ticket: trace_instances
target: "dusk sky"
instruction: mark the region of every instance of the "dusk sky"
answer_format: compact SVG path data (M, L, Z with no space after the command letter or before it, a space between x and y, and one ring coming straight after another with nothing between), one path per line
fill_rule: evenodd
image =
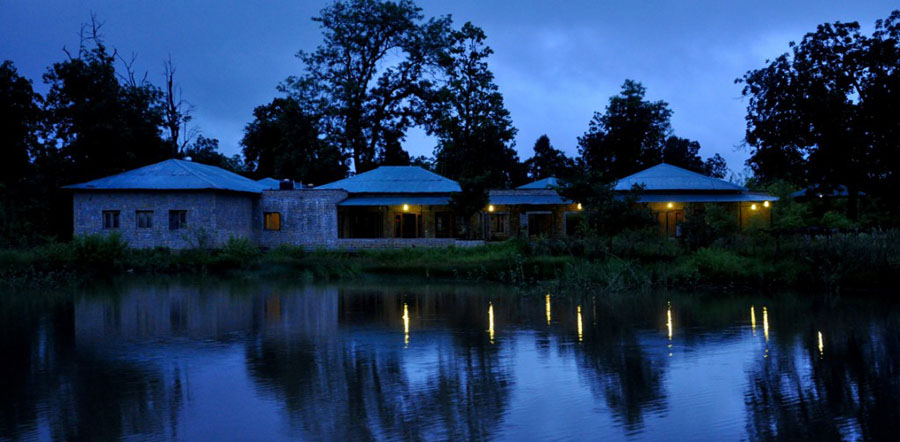
M576 139L585 131L594 111L601 111L626 77L640 81L647 87L649 100L665 99L674 111L672 122L676 135L700 141L703 158L718 152L726 158L732 171L741 172L748 152L739 148L744 136L745 103L734 80L749 69L761 67L765 60L787 51L789 40L799 40L821 22L858 21L869 34L876 19L887 17L896 2L788 1L729 2L725 1L576 1L564 2L456 0L452 2L418 1L426 16L451 14L457 27L468 20L483 28L495 53L489 62L518 132L516 146L522 159L529 157L535 139L546 132L556 147L576 156ZM219 139L223 152L230 155L240 152L239 142L254 107L268 102L277 95L276 84L302 69L295 55L298 50L312 50L322 41L318 25L310 20L330 1L282 1L252 2L200 1L169 2L0 0L0 60L10 59L42 94L47 89L40 78L50 64L63 58L62 47L77 48L79 24L88 21L92 10L105 25L102 30L108 45L125 54L137 53L139 71L147 71L151 82L162 84L162 61L171 53L185 98L195 106L195 122L206 136ZM420 130L411 131L403 146L413 155L431 155L435 144Z

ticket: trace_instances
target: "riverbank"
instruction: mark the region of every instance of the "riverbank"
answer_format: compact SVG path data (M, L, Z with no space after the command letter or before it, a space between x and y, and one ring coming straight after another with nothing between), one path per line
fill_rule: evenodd
M375 275L423 277L454 280L491 281L525 287L545 286L563 290L612 291L657 288L690 288L699 286L746 287L757 289L789 288L819 291L860 290L882 290L895 287L900 281L900 231L874 233L776 237L761 233L734 237L692 250L679 241L633 233L612 238L529 242L515 240L471 248L452 248L349 251L307 250L297 247L285 247L264 251L246 240L233 240L219 250L131 249L117 237L86 236L67 243L53 243L33 248L0 251L0 277L7 286L56 284L119 274L237 274L260 278L330 280L362 278Z

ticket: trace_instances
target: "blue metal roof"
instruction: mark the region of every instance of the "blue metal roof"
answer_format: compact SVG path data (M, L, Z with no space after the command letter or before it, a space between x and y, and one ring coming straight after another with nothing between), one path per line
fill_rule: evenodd
M413 205L425 205L432 206L449 205L451 198L444 196L357 196L348 198L338 204L340 206L398 206L406 204Z
M557 178L553 177L550 177L542 179L517 187L517 189L548 189L560 186Z
M619 180L615 187L615 191L628 191L636 184L645 186L644 191L668 191L681 190L704 191L730 191L734 192L747 191L745 187L720 179L707 176L665 163L657 165Z
M264 189L269 190L278 190L280 187L280 181L270 177L266 177L256 181L260 185L264 186Z
M700 194L668 193L646 194L642 194L638 196L637 202L644 203L667 202L698 203L719 202L747 202L778 201L777 197L766 194L745 193L722 193Z
M264 186L250 179L214 166L206 165L178 159L170 159L164 161L110 176L87 182L63 187L68 189L83 190L218 190L240 192L259 193L263 190Z
M553 190L535 189L525 189L523 190L518 189L514 190L500 190L490 191L489 196L489 203L497 205L558 205L571 204L571 202L562 197Z
M416 166L382 166L370 171L334 182L318 186L317 189L342 189L351 193L448 193L461 191L460 186L456 182Z

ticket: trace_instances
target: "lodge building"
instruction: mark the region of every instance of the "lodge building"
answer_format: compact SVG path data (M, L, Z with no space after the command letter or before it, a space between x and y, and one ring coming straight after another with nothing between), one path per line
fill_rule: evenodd
M581 206L560 196L555 189L559 183L552 177L509 190L490 190L488 207L468 220L451 210L450 199L461 188L456 182L416 166L386 166L317 187L267 178L255 181L216 167L183 160L171 159L120 174L66 187L72 191L75 235L119 232L131 247L161 247L180 248L221 246L232 237L248 238L264 248L285 244L312 247L339 248L469 246L516 237L537 238L557 238L575 234L580 224ZM686 204L725 204L734 211L737 220L743 227L759 221L768 222L770 202L776 200L773 196L749 192L746 188L662 163L618 181L616 191L627 191L636 183L645 187L637 203L651 208L659 218L661 235L678 236Z

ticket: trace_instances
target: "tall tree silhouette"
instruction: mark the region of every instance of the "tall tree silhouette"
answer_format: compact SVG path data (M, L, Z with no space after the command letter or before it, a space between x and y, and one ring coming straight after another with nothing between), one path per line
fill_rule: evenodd
M525 161L525 166L530 180L537 180L549 177L565 178L570 176L573 172L575 167L574 161L566 156L563 152L553 147L548 136L546 134L539 137L534 144L532 158Z

